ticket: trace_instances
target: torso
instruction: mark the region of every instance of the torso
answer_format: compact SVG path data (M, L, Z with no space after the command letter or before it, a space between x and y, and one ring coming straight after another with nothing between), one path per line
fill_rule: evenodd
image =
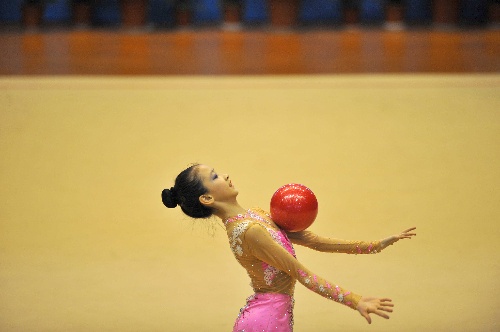
M277 226L272 220L269 214L258 208L249 209L246 214L237 216L229 219L226 223L226 228L230 246L236 259L246 270L251 280L251 285L256 293L263 293L267 292L278 293L293 295L295 279L285 273L253 256L246 248L244 241L244 234L251 225L257 225L264 228L271 236L271 238L295 257L295 252L292 244L284 231Z

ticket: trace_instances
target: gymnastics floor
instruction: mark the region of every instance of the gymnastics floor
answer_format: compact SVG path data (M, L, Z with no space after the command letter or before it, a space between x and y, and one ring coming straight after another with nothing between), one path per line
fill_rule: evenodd
M98 77L0 77L0 331L230 331L240 308L251 293L248 277L232 256L223 226L217 220L193 221L177 210L165 209L160 198L161 189L172 186L177 173L195 161L212 165L220 173L229 173L239 192L242 206L268 208L271 195L281 185L292 182L304 183L314 191L319 201L319 215L310 229L322 235L346 239L377 240L416 225L418 237L400 242L377 255L348 255L320 253L296 246L298 259L314 272L362 296L392 297L396 307L389 321L374 316L371 326L356 312L319 296L300 285L296 285L295 332L349 331L500 331L497 310L500 304L500 223L500 76L496 74L461 74L453 75L262 76L256 77Z

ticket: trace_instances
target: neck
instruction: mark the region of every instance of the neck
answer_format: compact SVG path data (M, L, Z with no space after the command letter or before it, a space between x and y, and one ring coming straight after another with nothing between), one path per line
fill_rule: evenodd
M214 214L218 217L223 221L229 218L237 215L246 213L246 210L237 203L233 203L235 204L220 204L222 205L216 208L216 212Z

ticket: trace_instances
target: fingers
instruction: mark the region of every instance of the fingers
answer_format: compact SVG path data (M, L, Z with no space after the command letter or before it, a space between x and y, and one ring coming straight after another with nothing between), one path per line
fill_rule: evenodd
M388 312L393 312L392 306L381 306L376 309L379 310L380 310Z
M373 311L372 313L377 315L386 319L388 319L390 318L388 314L384 313L386 312L391 313L393 312L393 309L388 307L380 307L376 309L378 310Z
M368 313L367 311L366 313L362 313L362 316L367 320L368 324L371 324L371 318Z
M393 312L393 310L394 304L393 304L391 299L385 298L384 299L380 299L380 302L377 308L379 310L385 311L388 312Z
M382 299L374 298L369 298L365 300L365 305L368 304L367 306L362 306L365 308L358 309L361 315L366 319L370 325L372 321L370 315L371 314L375 314L383 318L388 319L391 317L386 313L392 313L394 305L391 299L387 298L380 298Z
M417 228L415 227L411 228L410 228L400 233L405 234L406 234L411 232L415 230Z
M383 312L379 310L375 311L374 314L375 314L386 319L389 319L390 318L389 315L388 315Z
M416 234L415 232L411 233L409 233L417 228L415 226L404 231L399 235L399 239L410 239L414 236L416 236Z
M371 323L371 317L368 315L371 313L375 314L383 318L388 319L390 318L388 314L384 313L387 312L392 312L394 311L390 308L380 307L376 309L378 310L371 310L370 312L369 308L365 313L362 313L362 316L365 317L365 318L370 325Z
M394 306L392 303L392 299L388 298L384 298L380 299L381 304L382 303L385 303L385 305Z
M375 314L386 319L388 319L390 318L388 314L387 314L383 312L387 312L392 313L393 311L394 304L393 304L391 299L387 298L382 298L384 299L380 299L380 301L379 305L374 313Z

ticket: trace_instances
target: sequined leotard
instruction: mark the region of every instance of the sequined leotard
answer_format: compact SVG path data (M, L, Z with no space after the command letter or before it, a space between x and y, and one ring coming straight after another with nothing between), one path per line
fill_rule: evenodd
M381 250L380 242L346 241L321 237L309 231L287 233L273 223L268 213L258 208L254 208L241 215L226 220L225 224L231 249L239 263L245 268L250 278L255 295L247 299L247 305L241 309L233 331L293 331L293 296L295 284L297 280L307 288L326 298L356 309L361 296L346 290L313 273L297 260L292 243L302 245L322 252L339 252L353 254L361 254L376 253ZM281 300L283 309L277 309Z

